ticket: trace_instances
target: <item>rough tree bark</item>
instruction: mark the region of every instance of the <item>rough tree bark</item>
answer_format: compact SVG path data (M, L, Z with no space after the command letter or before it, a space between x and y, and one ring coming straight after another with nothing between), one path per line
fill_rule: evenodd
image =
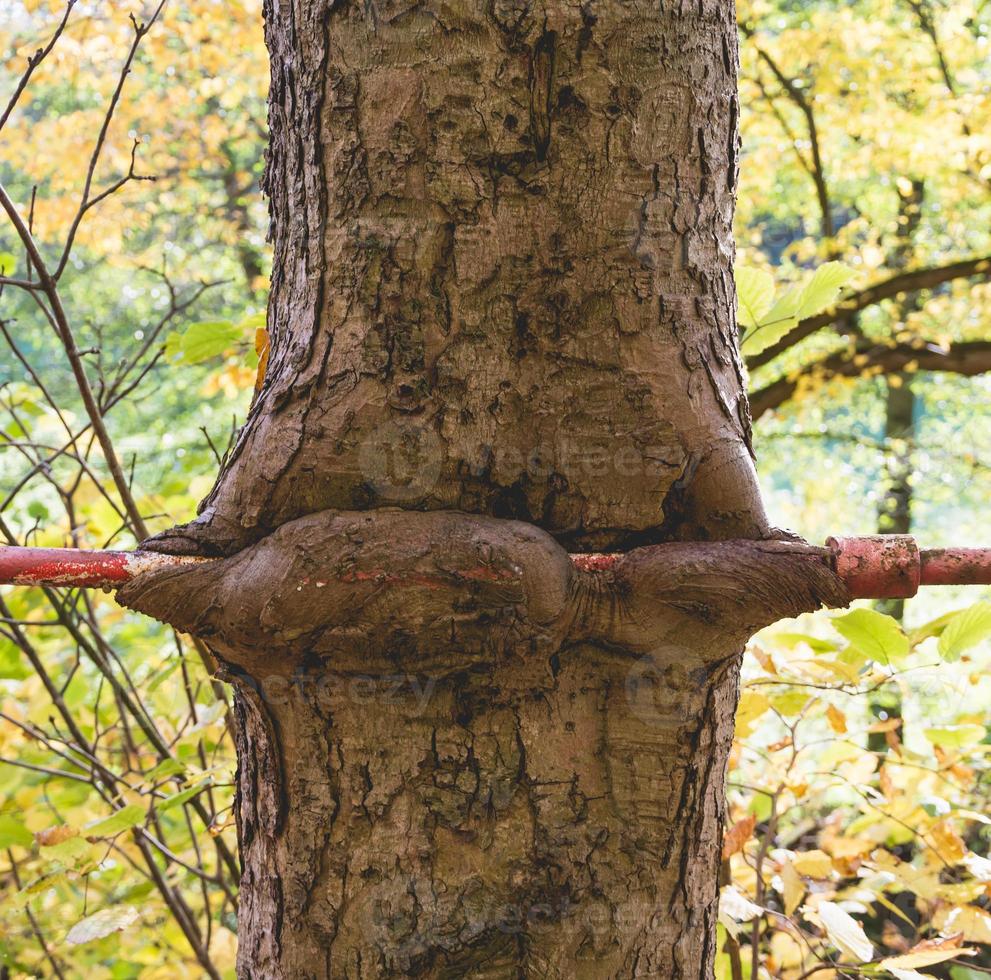
M743 642L760 625L847 597L820 551L769 530L756 482L734 316L732 223L737 162L736 25L727 0L267 0L265 13L272 74L267 182L275 249L268 375L239 440L195 522L150 542L160 550L226 556L220 561L153 575L121 590L122 601L208 640L235 686L239 764L237 807L244 874L238 925L242 977L616 977L707 978L712 972L724 777ZM568 555L609 549L618 557Z

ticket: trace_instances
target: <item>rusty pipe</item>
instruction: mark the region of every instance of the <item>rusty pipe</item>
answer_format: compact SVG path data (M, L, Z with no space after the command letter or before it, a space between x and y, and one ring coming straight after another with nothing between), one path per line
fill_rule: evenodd
M150 570L196 563L207 559L173 556L144 551L109 551L62 548L39 548L8 546L0 546L0 584L53 586L58 587L114 588Z
M991 584L991 548L920 549L911 535L873 535L854 537L831 537L826 541L833 569L846 585L852 598L910 598L924 585ZM114 588L148 571L193 564L214 559L167 555L146 551L91 551L79 549L0 547L0 584ZM607 570L619 556L606 555L571 555L576 567L586 570Z
M973 548L946 548L924 550L920 552L921 566L920 580L922 585L984 585L991 584L991 549Z
M826 542L831 552L834 570L844 582L853 598L912 598L922 585L991 585L991 548L964 548L920 549L912 535L874 535L857 537L831 537Z

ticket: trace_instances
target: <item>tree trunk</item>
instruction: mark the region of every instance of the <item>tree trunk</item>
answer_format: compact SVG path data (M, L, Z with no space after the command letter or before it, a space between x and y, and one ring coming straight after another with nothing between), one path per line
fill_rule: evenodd
M914 463L913 458L916 440L916 397L912 385L914 374L905 372L885 377L882 381L885 403L883 496L878 512L877 530L879 534L909 535L912 530L912 516ZM926 183L921 178L908 181L895 181L899 200L897 240L888 261L890 267L901 270L911 263L915 237L921 222ZM886 685L875 692L870 699L869 708L872 720L888 721L895 718L903 719L900 691L896 685ZM895 330L922 306L917 292L898 300L895 306L897 319ZM877 603L878 610L902 621L905 609L905 599L886 599ZM886 752L888 735L884 732L869 732L867 747L872 752ZM906 734L903 727L899 735L904 740Z
M771 538L756 485L734 315L732 222L737 158L736 33L733 6L721 0L691 2L520 0L270 0L265 6L272 75L267 183L275 248L269 370L242 434L197 520L150 543L158 549L229 557L151 576L121 590L121 600L208 640L236 689L239 829L244 870L238 921L241 977L709 978L712 970L725 763L732 735L740 649L753 630L780 617L846 599L820 548Z
M201 547L227 554L300 515L329 508L458 509L532 521L574 547L597 548L679 537L760 534L765 528L749 451L749 426L734 328L731 237L737 152L736 37L732 8L722 0L686 3L454 2L284 0L266 5L272 76L267 185L275 246L270 322L272 350L264 389L197 524L182 533Z

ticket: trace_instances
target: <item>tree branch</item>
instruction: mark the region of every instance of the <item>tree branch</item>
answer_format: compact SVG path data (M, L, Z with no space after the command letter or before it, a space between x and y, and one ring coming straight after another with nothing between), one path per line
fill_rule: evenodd
M897 295L935 287L952 280L977 276L991 279L991 255L957 261L941 266L935 266L899 273L844 298L840 303L818 315L801 320L797 326L776 343L747 360L748 368L754 369L765 365L800 341L821 329L846 319L852 315Z
M950 68L943 49L931 8L922 0L905 0L916 16L921 29L931 41L935 57L944 83L950 95L954 97L958 95L956 83ZM969 135L970 130L965 123L964 132Z
M67 0L66 8L63 16L48 44L36 50L33 55L29 56L27 68L21 76L0 118L0 130L2 130L36 69L52 51L65 30L73 8L79 0Z
M109 103L89 161L81 200L75 216L69 229L60 259L52 274L52 279L58 282L68 262L78 229L86 213L93 207L132 179L154 179L145 177L139 177L134 173L136 144L132 149L131 160L128 174L94 198L90 197L95 173L109 130L127 78L141 42L160 16L166 1L161 0L148 21L140 23L131 15L134 37L119 75L117 84Z
M956 342L945 348L932 343L861 346L853 351L843 350L829 355L805 367L798 376L792 375L782 378L752 393L750 399L752 417L756 419L791 399L802 381L808 379L827 381L839 377L852 378L871 373L892 374L908 369L954 373L966 376L973 376L991 371L991 341Z
M799 153L803 166L813 180L821 215L821 230L823 238L828 242L832 239L835 231L832 209L818 131L812 101L793 78L788 77L767 51L755 43L755 49L759 58L769 69L788 97L802 114L806 122L811 154L811 164L807 164ZM756 38L756 32L746 24L741 24L741 31L751 42ZM781 116L774 111L794 146L795 142ZM773 102L765 91L762 83L758 78L758 86L774 110Z
M82 362L82 356L77 345L58 291L57 285L37 246L31 233L5 189L0 184L0 205L7 214L38 275L41 287L51 307L50 312L69 362L88 416L99 441L103 454L136 536L140 539L147 537L148 532L114 448Z

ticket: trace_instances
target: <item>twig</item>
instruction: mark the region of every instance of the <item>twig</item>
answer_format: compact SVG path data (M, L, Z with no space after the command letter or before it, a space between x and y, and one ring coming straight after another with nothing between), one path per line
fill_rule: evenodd
M78 0L67 0L65 13L48 44L38 50L28 58L28 67L22 75L0 119L0 130L2 130L28 83L34 71L51 52L63 33L65 29L72 10Z
M26 249L51 307L51 314L74 375L83 402L100 444L106 461L135 533L141 540L149 535L147 529L121 467L82 363L82 359L58 292L57 286L32 236L4 187L0 183L0 205L7 214Z
M57 960L51 950L30 907L25 906L25 911L33 932L46 958L59 980L66 980L65 975L62 971ZM17 889L22 889L22 884L17 865L13 857L12 851L8 849L7 855L10 862L12 878Z
M132 149L131 166L128 176L91 201L90 196L95 170L104 146L108 130L121 96L124 85L141 42L158 18L167 0L161 0L149 21L139 24L131 14L131 20L134 27L135 34L108 106L90 158L80 204L69 230L60 260L52 276L55 283L59 280L67 264L78 228L87 211L98 202L108 196L130 179L133 173L135 145Z

